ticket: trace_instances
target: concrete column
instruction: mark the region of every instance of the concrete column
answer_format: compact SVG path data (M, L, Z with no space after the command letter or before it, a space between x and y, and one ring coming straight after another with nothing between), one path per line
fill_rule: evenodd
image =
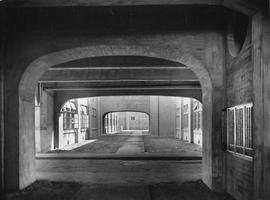
M266 200L270 198L270 192L269 188L270 182L270 115L270 59L270 18L269 14L265 13L257 13L252 20L252 54L254 73L253 71L254 97L254 142L255 149L254 164L254 200Z
M180 111L181 115L180 120L181 124L180 129L181 133L180 131L181 137L180 135L181 140L184 140L184 136L183 125L183 99L181 96L180 102L181 100L180 105L181 110Z
M40 131L41 133L40 120L41 120L40 117L41 116L40 109L41 111L40 107L40 103L36 102L35 103L35 144L36 152L41 152L41 138Z
M130 120L130 117L129 112L126 112L126 130L130 130L130 122L129 124Z
M156 96L151 96L150 99L150 114L149 118L150 117L149 121L150 127L149 126L150 135L158 136L159 134L159 126L158 109L158 97Z
M93 114L92 105L93 107L91 98L88 99L89 105L89 138L92 138L93 136L93 121L92 116Z
M91 128L90 117L90 108L91 110L90 103L90 99L89 101L90 98L87 99L87 103L88 117L88 133L86 139L90 139L90 132Z
M190 118L190 130L189 128L190 134L190 143L194 143L194 138L193 125L194 121L193 123L193 113L194 115L193 110L193 99L190 98L190 116L189 114Z
M40 103L40 142L40 152L46 152L52 149L54 134L54 99L53 94L49 94L48 92L44 91L43 91L41 96Z
M80 117L79 119L80 115L79 108L80 104L79 104L78 100L75 100L75 105L77 109L76 108L75 116L77 113L78 117L78 128L76 129L75 127L74 131L75 129L75 143L78 143L79 141L79 137L80 123Z
M97 126L98 130L97 129L98 133L98 136L100 136L103 134L103 130L104 124L103 126L104 121L103 123L103 118L101 117L103 117L101 113L102 113L102 109L101 111L102 107L101 100L103 98L97 97L95 97L97 102L97 113L96 111L97 115L97 124L98 122Z
M203 112L203 130L204 134L203 141L203 181L212 189L216 191L225 191L225 185L223 185L223 173L224 157L224 153L222 147L222 111L225 106L226 99L225 86L225 50L223 34L221 33L216 33L212 32L214 33L209 33L205 39L206 47L205 51L206 65L208 68L212 83L212 89L204 88L203 95L203 103L204 107Z

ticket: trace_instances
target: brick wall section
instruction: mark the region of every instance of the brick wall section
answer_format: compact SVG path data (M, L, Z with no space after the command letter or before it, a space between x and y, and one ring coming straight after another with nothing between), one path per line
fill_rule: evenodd
M247 159L240 156L235 155L231 153L227 153L227 163L229 163L227 166L227 192L233 196L238 200L252 200L253 198L253 161Z
M227 61L227 92L227 107L231 107L233 106L250 102L253 102L253 71L251 53L251 48L250 41L246 40L243 48L239 55L235 58L231 58L228 54ZM227 192L229 193L238 200L248 200L253 198L253 161L247 159L227 152L227 164L226 169L227 177Z
M236 58L235 59L231 59L231 61L227 66L227 96L228 94L227 103L228 107L229 107L253 101L253 72L251 56L251 50L250 48L246 48L246 49L242 51L240 55Z

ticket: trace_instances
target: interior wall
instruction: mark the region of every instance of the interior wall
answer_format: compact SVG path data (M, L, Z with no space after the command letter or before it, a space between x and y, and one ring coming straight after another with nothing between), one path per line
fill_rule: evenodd
M254 199L259 200L266 200L270 198L270 192L269 188L270 182L270 115L270 107L269 109L270 101L270 70L270 24L270 16L268 12L260 12L253 16L252 21L252 58L254 70L253 74L254 94L254 143L256 146L255 150L254 163Z
M227 62L226 67L227 81L227 107L231 107L247 103L253 103L253 73L251 39L251 33L249 29L245 37L245 41L240 51L236 57L232 56L227 50ZM234 153L226 152L226 167L227 191L238 200L249 200L253 199L253 160L240 155Z
M175 108L176 98L172 97L166 97L160 96L158 101L159 105L158 111L159 127L159 136L164 137L175 137Z

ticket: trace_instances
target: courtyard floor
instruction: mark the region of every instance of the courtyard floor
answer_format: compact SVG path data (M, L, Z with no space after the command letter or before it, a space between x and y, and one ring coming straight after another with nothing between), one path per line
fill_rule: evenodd
M23 190L17 193L10 194L6 196L6 200L17 200L21 199L30 200L44 200L48 199L57 200L130 200L192 200L232 200L232 198L226 194L222 193L215 193L209 190L200 180L202 177L201 167L202 163L201 158L201 146L181 141L174 138L164 138L141 134L140 132L128 132L104 136L79 144L71 145L64 148L66 150L58 150L43 154L37 154L36 161L36 182ZM188 159L187 155L196 159Z
M182 155L201 156L202 149L200 145L193 144L174 138L163 137L146 135L141 133L140 131L131 131L129 132L120 133L105 135L97 138L88 142L84 142L80 144L73 145L69 145L60 150L49 151L51 153L87 153L95 155L102 154L106 154L127 155L132 154L147 155L151 154L152 155L160 154L181 156ZM72 146L72 148L69 147Z

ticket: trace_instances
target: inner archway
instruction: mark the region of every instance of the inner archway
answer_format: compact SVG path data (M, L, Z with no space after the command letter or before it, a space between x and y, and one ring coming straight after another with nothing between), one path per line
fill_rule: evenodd
M104 134L112 134L120 132L125 132L138 131L143 133L141 134L149 134L149 115L146 113L135 111L136 112L130 111L116 111L114 112L110 112L105 114L103 118L103 124L104 126L103 131L104 129Z
M19 170L20 174L19 187L24 188L35 180L35 163L34 156L35 158L34 125L34 103L35 87L42 74L55 65L83 58L99 56L107 56L128 55L152 57L160 58L177 62L184 64L193 71L200 81L203 93L202 100L204 105L203 118L208 120L203 120L203 130L205 134L203 145L203 168L204 174L203 181L212 188L212 163L214 163L211 153L212 139L212 91L212 85L210 77L206 69L200 61L191 55L178 49L167 47L145 46L130 45L124 46L105 46L93 46L76 48L57 52L43 56L32 62L22 76L19 87L19 119L20 127L19 134L20 152L24 152L19 155Z

